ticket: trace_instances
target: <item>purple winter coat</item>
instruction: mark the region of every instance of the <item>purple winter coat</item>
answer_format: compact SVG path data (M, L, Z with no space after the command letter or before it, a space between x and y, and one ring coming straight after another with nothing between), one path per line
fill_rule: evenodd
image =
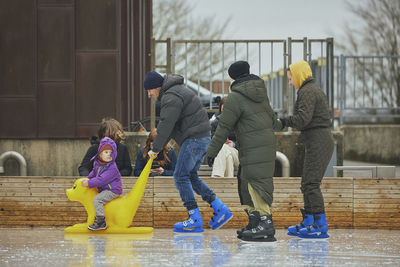
M117 148L115 143L111 138L105 137L100 141L99 148L98 152L102 146L102 145L107 144L111 145L113 151L111 155L112 161L104 165L99 165L98 158L99 152L90 160L95 160L94 162L92 171L89 173L88 178L90 179L88 182L89 187L92 188L97 187L99 192L106 190L112 191L114 193L118 194L122 194L122 188L121 175L116 165L115 161L117 154Z

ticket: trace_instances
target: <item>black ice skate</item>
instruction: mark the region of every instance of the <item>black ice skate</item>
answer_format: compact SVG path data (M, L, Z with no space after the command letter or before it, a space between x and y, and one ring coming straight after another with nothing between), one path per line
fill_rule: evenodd
M275 232L275 230L272 219L272 215L270 215L260 216L259 212L255 211L251 213L253 214L257 217L257 221L259 222L257 226L251 229L243 231L242 234L241 240L245 241L258 242L272 242L276 241L275 236L274 238Z
M249 230L256 227L259 223L259 217L260 217L258 212L257 211L258 215L257 217L256 214L253 213L254 211L250 213L249 213L247 209L244 209L247 214L249 218L249 222L248 225L242 228L237 230L237 237L240 239L242 237L242 233L247 230Z
M88 229L94 231L103 230L107 228L106 222L105 221L105 217L103 216L96 216L93 224L88 226Z

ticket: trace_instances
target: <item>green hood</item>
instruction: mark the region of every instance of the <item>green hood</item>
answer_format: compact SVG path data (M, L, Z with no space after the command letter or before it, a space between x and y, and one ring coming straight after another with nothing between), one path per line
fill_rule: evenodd
M263 101L264 101L267 96L267 93L264 82L262 79L251 79L253 80L248 80L240 82L240 81L237 83L232 85L231 90L239 93L245 96L255 102L259 103Z

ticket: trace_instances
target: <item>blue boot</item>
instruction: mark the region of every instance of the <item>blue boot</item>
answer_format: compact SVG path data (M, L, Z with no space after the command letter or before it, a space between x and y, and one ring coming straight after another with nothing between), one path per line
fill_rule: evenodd
M325 213L321 213L323 214L315 214L314 217L314 223L304 228L300 229L299 234L300 232L299 237L304 238L329 238L329 235L327 234L328 230L328 226L326 221L326 217Z
M209 224L213 231L221 227L231 219L232 219L233 215L229 210L229 208L216 196L214 201L212 202L211 203L211 207L212 207L214 211L213 215L214 214L209 223Z
M299 230L313 224L314 223L314 219L313 215L309 214L306 214L305 210L304 209L300 209L300 210L302 214L303 220L301 223L294 226L292 226L288 227L288 235L293 236L299 236Z
M191 232L202 232L204 231L202 227L203 223L199 210L199 208L197 208L188 211L189 215L188 219L182 222L179 222L174 225L174 232L184 232L182 233Z

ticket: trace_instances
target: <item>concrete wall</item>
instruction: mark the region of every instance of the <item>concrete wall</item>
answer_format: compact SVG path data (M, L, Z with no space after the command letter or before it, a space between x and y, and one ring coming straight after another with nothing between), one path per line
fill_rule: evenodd
M78 176L78 167L87 150L90 146L90 140L85 138L83 139L0 139L0 155L5 152L10 151L15 151L21 154L25 159L27 163L27 174L30 176ZM140 147L144 145L147 138L147 133L128 133L125 142L129 150L132 163L134 163L136 158L137 153ZM13 159L8 159L4 165L5 173L0 174L0 176L16 176L20 175L17 161Z
M381 163L400 165L400 125L346 125L341 127L344 137L343 144L344 142L344 158L350 160L354 160Z
M27 163L27 174L30 176L61 176L65 175L70 176L74 176L78 175L77 169L90 144L89 139L0 139L0 155L7 151L15 151L21 154L25 159ZM10 159L5 162L5 173L1 174L1 176L8 175L20 175L17 161Z
M0 155L7 151L15 151L21 154L27 160L27 174L30 176L78 176L77 168L90 145L89 139L0 139ZM277 140L277 150L285 154L289 159L291 166L291 170L290 174L292 177L301 176L304 156L304 145L298 141L299 132L276 132ZM148 133L127 133L127 137L125 143L128 147L132 163L135 163L137 153L140 147L144 146ZM5 162L5 173L0 174L0 176L16 176L20 175L17 161L10 159ZM334 135L338 145L337 162L340 166L343 162L342 151L342 134L335 131ZM277 162L276 167L275 176L281 176L281 166ZM179 152L179 147L175 145L175 149Z

